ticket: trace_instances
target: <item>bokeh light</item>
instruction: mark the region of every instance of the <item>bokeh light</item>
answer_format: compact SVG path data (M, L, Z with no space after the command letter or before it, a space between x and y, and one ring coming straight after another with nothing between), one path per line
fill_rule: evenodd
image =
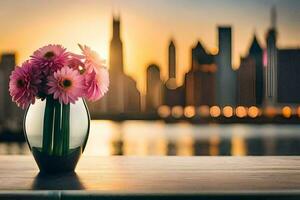
M251 106L248 110L248 116L252 118L255 118L259 116L260 112L259 108L258 108L255 106Z
M171 113L170 108L169 106L163 105L158 108L158 113L160 117L164 118L169 117Z
M228 118L232 117L233 115L233 108L230 106L225 106L223 109L223 115Z
M195 108L194 106L187 106L186 108L185 106L184 112L184 116L188 118L190 118L194 117L196 113Z
M210 109L210 113L211 117L219 117L221 114L221 109L217 106L212 106Z
M292 114L292 109L288 106L286 106L282 108L282 113L283 117L288 118L290 118Z
M210 111L209 106L205 105L201 106L200 106L197 111L197 112L200 117L209 117L210 113Z
M172 111L171 112L173 117L175 118L179 118L183 116L183 112L184 112L182 107L180 106L174 106L173 108L172 106Z
M247 111L246 107L242 106L238 106L236 109L236 116L240 118L243 118L247 116Z

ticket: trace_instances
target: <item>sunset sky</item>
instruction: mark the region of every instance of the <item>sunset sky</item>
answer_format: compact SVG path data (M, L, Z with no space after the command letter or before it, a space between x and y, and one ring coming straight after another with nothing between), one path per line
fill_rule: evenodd
M138 88L143 92L145 87L145 71L147 66L152 63L158 64L162 71L162 79L167 76L167 54L169 40L173 37L177 50L177 56L178 82L182 81L183 75L190 67L191 48L199 39L208 51L216 51L218 43L217 38L217 25L231 25L233 29L233 57L235 66L239 65L239 57L245 54L255 31L261 44L265 46L265 35L270 23L270 9L272 5L276 5L278 18L277 22L279 35L278 43L279 47L300 47L300 0L251 0L246 1L236 0L155 0L149 1L143 0L32 0L0 0L0 22L1 26L0 37L0 52L16 52L18 56L18 63L22 62L36 49L48 43L58 43L79 54L77 43L87 44L100 53L103 57L108 58L109 45L111 33L112 14L119 14L121 18L121 35L124 46L124 54L125 72L138 81Z

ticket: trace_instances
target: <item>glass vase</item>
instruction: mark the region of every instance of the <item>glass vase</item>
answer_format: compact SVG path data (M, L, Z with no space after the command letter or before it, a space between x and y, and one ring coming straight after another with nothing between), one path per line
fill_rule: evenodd
M84 100L80 99L74 104L64 104L48 96L45 100L36 100L35 104L29 106L25 113L24 122L24 131L27 142L41 172L50 173L59 173L73 171L75 168L80 157L83 152L88 139L90 124L90 115L86 104Z

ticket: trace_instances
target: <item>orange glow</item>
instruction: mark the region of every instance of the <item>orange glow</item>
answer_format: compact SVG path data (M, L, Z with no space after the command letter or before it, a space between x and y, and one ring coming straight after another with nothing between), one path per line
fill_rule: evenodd
M275 117L277 113L276 108L272 107L268 106L270 107L265 108L264 113L267 117L271 118Z
M210 115L213 117L219 117L221 115L221 111L219 107L217 106L212 106L210 109Z
M210 139L210 144L209 151L211 156L215 156L219 155L219 151L220 137L217 135L213 135Z
M232 149L231 150L231 154L234 156L243 156L247 154L247 146L244 138L240 136L234 135L233 136L231 140Z
M283 117L288 118L290 118L292 114L292 109L288 106L286 106L282 108L282 113Z
M186 108L185 106L184 113L185 117L190 118L194 117L196 113L195 111L195 107L191 106L187 106Z
M183 116L183 108L180 106L175 106L173 107L171 112L173 117L175 118L179 118Z
M158 108L158 113L160 117L164 118L169 117L171 113L170 108L169 106L163 105Z
M233 115L233 108L230 106L225 106L223 109L223 115L228 118L232 117Z
M254 118L258 117L260 111L259 110L256 106L252 106L248 109L248 113L249 117Z
M247 111L246 107L240 106L239 105L236 109L236 116L240 118L243 118L247 116Z
M300 116L300 107L297 108L297 114L299 118Z
M209 106L200 106L198 109L198 113L200 117L208 117L210 115L210 111Z
M181 156L192 156L194 153L194 139L191 134L189 134L185 132L185 133L179 136L176 142L176 155Z

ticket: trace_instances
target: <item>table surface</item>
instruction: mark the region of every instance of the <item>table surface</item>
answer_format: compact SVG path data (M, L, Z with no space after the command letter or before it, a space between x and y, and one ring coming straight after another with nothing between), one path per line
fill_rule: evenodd
M142 194L168 194L172 195L185 194L294 194L300 195L300 157L201 157L129 157L123 156L101 157L82 157L78 165L75 173L51 176L44 176L40 174L34 160L31 156L0 156L0 193L17 193L21 191L26 192L39 192L36 190L52 190L70 192L65 190L70 190L74 193L106 194L133 194L137 195Z

